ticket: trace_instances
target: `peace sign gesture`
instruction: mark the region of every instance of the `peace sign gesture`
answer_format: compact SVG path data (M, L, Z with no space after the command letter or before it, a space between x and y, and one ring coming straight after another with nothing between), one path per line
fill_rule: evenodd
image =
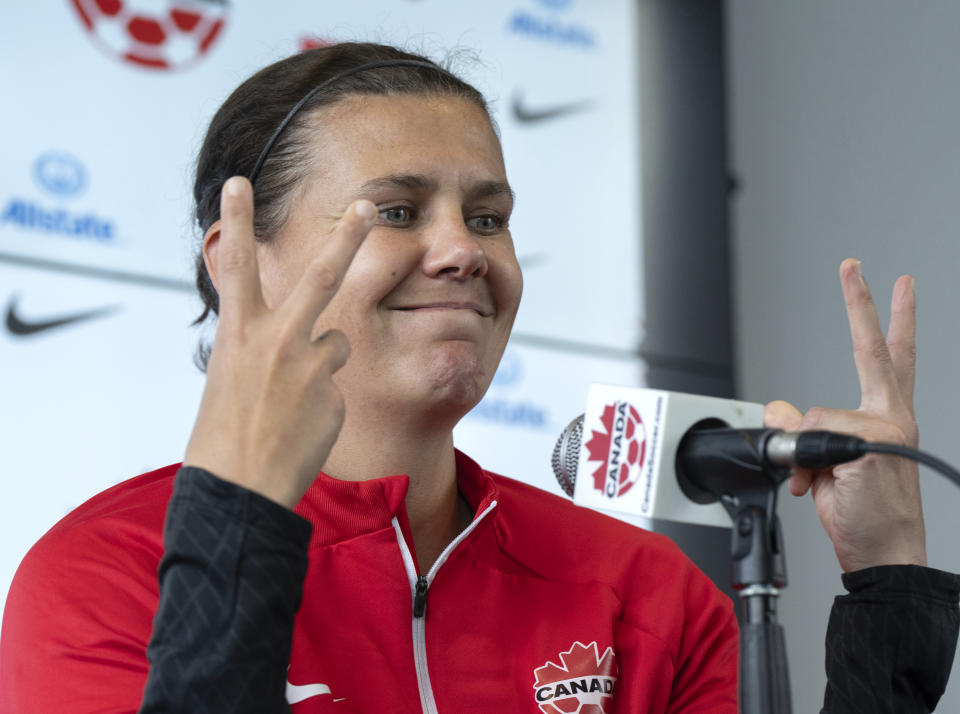
M883 334L871 294L857 261L849 258L841 264L840 275L853 344L853 352L861 390L861 406L854 411L816 407L803 414L787 402L777 401L766 405L765 422L770 427L792 430L822 429L855 435L870 441L890 442L917 448L918 436L913 403L915 367L915 305L914 282L910 276L901 276L894 285L891 318L886 338ZM811 490L820 519L832 542L840 564L845 572L885 564L926 564L925 540L917 465L905 459L880 455L870 455L853 462L822 470L795 469L788 488L797 497Z
M285 300L271 310L263 300L253 224L253 191L246 178L234 177L225 182L221 196L221 217L205 238L205 255L219 294L219 319L207 372L207 380L196 421L184 458L185 465L197 466L292 508L317 476L333 445L344 420L343 398L330 377L346 362L349 346L344 334L333 329L318 339L311 338L316 320L336 293L346 271L378 214L371 201L354 201Z

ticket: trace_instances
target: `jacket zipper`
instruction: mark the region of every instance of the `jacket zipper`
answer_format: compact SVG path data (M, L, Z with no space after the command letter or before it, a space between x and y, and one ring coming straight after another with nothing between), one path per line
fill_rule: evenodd
M413 614L415 618L420 618L424 617L426 604L426 593L428 586L428 581L424 575L419 575L415 586L414 603L414 607Z
M427 591L437 572L453 551L476 527L485 516L498 504L493 500L485 510L478 515L465 530L458 535L443 551L426 575L418 573L414 565L413 559L396 516L392 520L411 589L413 601L413 616L412 620L414 661L423 714L438 714L437 708L430 681L427 663L425 631Z

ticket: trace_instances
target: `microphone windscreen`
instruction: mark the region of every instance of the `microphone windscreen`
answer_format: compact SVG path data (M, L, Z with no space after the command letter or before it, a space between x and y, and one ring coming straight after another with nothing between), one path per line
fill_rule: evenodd
M569 497L573 498L575 485L580 459L580 452L582 441L584 417L582 414L570 422L560 435L553 451L551 463L556 478L561 488Z

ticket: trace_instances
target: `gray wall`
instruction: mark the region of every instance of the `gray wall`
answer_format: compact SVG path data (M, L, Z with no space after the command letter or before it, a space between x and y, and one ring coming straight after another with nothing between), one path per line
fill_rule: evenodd
M772 3L765 0L728 0L727 7L728 92L731 166L743 183L732 205L735 356L739 397L757 402L784 397L804 409L814 405L856 408L860 396L836 271L844 256L860 257L886 324L893 281L905 271L916 277L919 315L919 362L916 401L922 447L960 465L960 441L956 437L956 403L960 395L955 362L960 349L958 269L960 202L960 4L941 0L919 3L867 0ZM796 712L817 712L823 689L823 628L833 595L840 590L839 569L809 499L794 499L784 492L781 514L784 522L790 584L782 599L781 622L786 626ZM921 469L930 565L960 572L957 517L960 492L936 473ZM960 712L960 674L957 670L937 711Z

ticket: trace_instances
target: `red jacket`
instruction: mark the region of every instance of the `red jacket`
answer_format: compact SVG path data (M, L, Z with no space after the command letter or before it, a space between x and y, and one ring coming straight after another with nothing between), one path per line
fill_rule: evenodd
M473 523L444 553L423 580L419 576L404 507L407 477L389 477L363 482L340 481L321 475L295 510L313 524L303 599L295 624L286 695L294 713L429 711L450 712L587 713L736 712L737 629L730 602L669 540L584 509L525 484L487 472L458 453L458 485L476 513ZM125 482L98 495L67 516L36 544L20 566L8 598L0 647L0 712L128 712L137 710L147 675L146 649L158 600L156 572L163 551L162 526L176 465Z

